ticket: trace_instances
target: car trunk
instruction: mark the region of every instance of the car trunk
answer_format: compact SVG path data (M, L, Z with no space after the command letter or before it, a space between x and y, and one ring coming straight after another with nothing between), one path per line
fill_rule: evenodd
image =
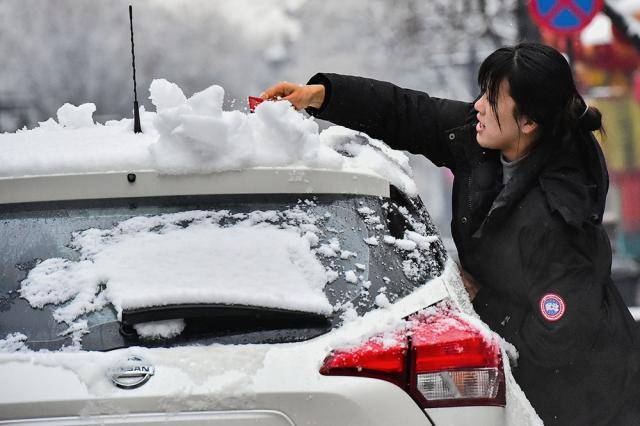
M0 375L3 379L0 400L1 421L19 420L52 424L81 424L92 423L115 424L256 424L279 425L302 424L409 424L428 424L426 416L406 392L392 383L363 377L328 377L320 374L319 369L330 348L350 340L358 341L357 332L370 333L377 328L366 321L356 322L305 342L282 344L185 346L168 348L132 347L105 352L60 352L16 353L9 357L0 357ZM153 375L141 386L128 389L118 387L112 382L110 372L133 356L143 360L145 365L153 368ZM446 296L443 288L434 282L434 287L419 298L408 302L399 310L376 315L368 320L381 324L418 307Z

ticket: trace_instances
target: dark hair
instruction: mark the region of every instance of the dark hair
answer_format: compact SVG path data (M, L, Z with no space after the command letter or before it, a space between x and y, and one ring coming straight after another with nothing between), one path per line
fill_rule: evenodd
M501 82L506 78L510 88L510 95L514 100L516 105L515 118L524 114L540 126L543 137L560 138L568 131L584 130L604 132L601 113L597 108L587 105L577 90L569 64L563 55L552 47L536 43L521 43L514 46L500 48L488 56L479 68L478 80L481 90L487 94L488 100L497 118L497 100Z

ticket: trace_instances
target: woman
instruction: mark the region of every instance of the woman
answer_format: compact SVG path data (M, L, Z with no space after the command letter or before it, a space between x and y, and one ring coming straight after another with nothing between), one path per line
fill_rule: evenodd
M261 95L265 99L283 98L312 115L363 132L388 143L391 147L424 155L437 165L448 167L454 174L452 232L465 273L467 290L481 319L520 351L515 377L546 425L640 424L640 347L636 326L610 278L611 246L601 223L609 180L601 151L591 132L602 128L600 112L587 106L576 89L569 64L559 52L545 45L525 43L496 50L481 64L478 79L483 94L474 104L435 98L383 82L363 78L319 73L305 86L281 82Z

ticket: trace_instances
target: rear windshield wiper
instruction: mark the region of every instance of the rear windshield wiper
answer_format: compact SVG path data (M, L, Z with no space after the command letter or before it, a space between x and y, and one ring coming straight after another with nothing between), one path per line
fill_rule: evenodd
M329 318L323 315L315 313L274 308L239 305L207 304L180 304L174 305L156 306L124 310L122 313L121 328L120 332L124 337L135 338L137 334L134 327L136 324L177 319L182 319L188 324L184 334L191 335L205 335L209 334L242 332L243 333L263 330L313 328L326 329L331 327Z

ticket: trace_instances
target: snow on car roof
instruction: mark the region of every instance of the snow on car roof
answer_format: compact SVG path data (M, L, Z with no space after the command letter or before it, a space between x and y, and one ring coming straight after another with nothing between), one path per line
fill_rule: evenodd
M286 180L267 181L274 192L339 193L358 193L382 195L380 181L376 184L374 178L383 179L409 195L415 195L417 191L407 156L355 131L335 126L320 132L316 121L296 111L288 102L265 102L258 106L254 114L237 110L222 111L224 91L220 86L214 85L187 98L177 85L161 79L151 82L150 97L157 112L141 112L143 134L134 134L132 120L109 121L103 124L94 123L92 115L96 107L91 103L76 107L67 103L57 111L57 121L51 118L33 129L0 134L0 185L5 186L19 178L39 176L107 175L111 172L154 171L159 175L206 176L211 180L225 173L239 179L239 171L262 169L288 169L290 173ZM27 192L24 185L38 188L45 180L34 181L26 179L13 193ZM253 177L253 182L264 181L264 172ZM316 180L311 182L305 173L316 172ZM31 201L11 198L2 202ZM320 174L325 176L325 184L318 183ZM68 181L57 186L72 187ZM362 177L366 183L353 184ZM217 187L223 194L230 191ZM236 184L234 190L242 192Z

